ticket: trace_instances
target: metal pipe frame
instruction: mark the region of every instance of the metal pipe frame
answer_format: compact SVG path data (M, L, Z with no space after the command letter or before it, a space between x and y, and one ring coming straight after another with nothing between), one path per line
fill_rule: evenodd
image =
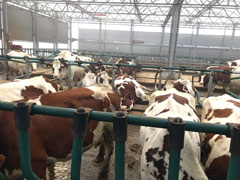
M174 6L174 7L172 15L172 19L171 32L170 36L169 45L168 59L169 63L168 65L171 67L173 67L175 59L176 48L177 46L178 33L180 18L181 8L183 1L184 0L178 0Z
M59 13L59 18L64 21L68 22L71 16L74 22L86 21L98 24L99 18L94 15L99 14L105 14L106 18L109 23L130 24L131 18L135 21L137 25L156 25L160 26L170 18L172 13L171 9L174 5L173 1L166 0L160 1L143 1L135 0L131 2L126 2L122 0L114 1L103 0L99 1L91 0L78 2L65 0L61 1L47 1L37 0L38 4L38 8L40 12L50 17L55 17L54 11ZM224 1L214 0L208 0L206 1L199 1L196 3L192 1L184 1L182 9L182 17L184 17L181 23L183 25L195 25L198 21L202 26L215 27L232 27L233 23L239 23L240 10L239 12L240 5L237 1L233 1L229 4ZM33 1L23 0L24 1L16 0L8 3L12 5L23 6L33 10Z
M32 32L33 44L34 54L37 55L39 47L38 34L38 16L37 9L38 5L37 7L37 2L34 3L34 7L35 7L33 12L32 13Z
M90 120L102 121L107 122L114 122L114 139L116 142L116 156L120 158L116 165L118 168L115 173L119 175L114 177L118 180L124 180L124 152L125 146L124 146L127 136L127 124L141 125L153 127L170 128L170 157L169 167L169 171L174 173L169 173L169 179L177 179L177 175L178 169L180 156L180 150L183 146L184 130L190 131L210 133L221 134L226 136L231 137L231 130L229 126L220 124L201 123L186 121L184 122L184 126L180 125L181 127L170 125L169 127L169 121L171 122L171 119L153 118L149 117L137 116L125 116L123 112L117 112L117 116L115 119L112 113L94 111L90 111L88 116ZM45 106L33 105L31 110L31 114L38 114L73 118L76 110L71 108L64 108L49 106ZM15 126L21 131L29 128L30 124L29 120L25 120L25 117L30 117L25 114L21 119L21 121L17 120L15 122L25 122ZM6 102L0 102L0 109L7 111L14 111L15 109L14 103ZM24 133L23 137L20 133L20 139L22 139L20 145L20 150L23 143L28 143L23 147L29 147L29 138L28 134ZM236 152L239 157L239 132L233 141L238 143L232 149L232 142L231 144L232 152ZM85 131L75 130L74 133L75 138L83 137ZM26 153L23 157L29 157L29 148L22 150L21 154ZM240 163L239 159L236 161L230 163L234 163L234 167L238 167ZM35 175L32 172L28 179L39 179L36 177L30 177ZM76 163L77 167L75 170L81 168L81 164ZM179 140L176 142L171 140L172 139L176 139L176 134ZM16 114L23 114L19 111L15 111L15 115ZM173 157L177 157L177 160L172 160ZM118 174L118 172L121 167L121 174ZM81 141L79 146L80 150L82 145ZM20 102L20 107L22 107L23 102ZM240 171L230 170L235 173ZM79 173L76 173L76 177L79 177ZM27 108L24 112L29 112ZM81 161L81 156L77 159ZM27 171L32 169L28 167ZM87 122L85 118L85 124ZM179 130L179 133L175 132ZM174 135L173 133L177 133Z

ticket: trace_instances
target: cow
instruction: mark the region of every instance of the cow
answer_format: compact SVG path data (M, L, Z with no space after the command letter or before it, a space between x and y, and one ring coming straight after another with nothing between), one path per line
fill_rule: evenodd
M16 75L22 75L26 74L26 64L24 63L19 63L11 61L8 61L8 72L6 73L16 73ZM12 57L10 56L19 57L30 57L27 53L23 52L14 51L10 51L7 55L7 56ZM37 63L29 63L30 67L29 72L31 73L32 71L36 71L37 69ZM11 59L13 60L22 61L20 62L25 62L24 59Z
M31 79L18 80L14 82L11 82L0 84L0 101L6 101L11 102L27 98L32 97L38 96L43 94L54 93L58 91L58 87L56 83L52 81L50 81L42 76L36 76L38 77L29 78Z
M117 76L125 74L128 75L134 75L134 71L135 72L137 71L135 67L129 67L123 66L119 66L119 68L115 71L115 75ZM114 62L117 66L122 64L129 65L136 65L133 61L128 58L122 57L123 58L119 58ZM107 71L109 75L112 75L112 67L109 68L105 70Z
M114 87L118 90L121 95L121 109L124 110L130 110L132 109L134 104L137 103L144 101L148 101L149 97L145 94L144 90L152 92L151 90L145 87L140 84L132 77L128 75L120 75L115 79L114 83ZM81 83L81 87L87 87L91 86L95 84L109 84L109 77L107 72L106 71L102 71L96 75L92 73L87 73Z
M174 88L181 92L183 92L188 93L194 97L196 96L196 92L197 92L195 88L190 81L191 80L185 79L179 79L175 80L169 80L165 81L165 84L163 88L164 91L168 90L172 88Z
M145 94L144 90L150 91L151 93L151 90L145 87L140 84L132 77L128 75L121 75L117 77L114 82L114 87L120 92L121 96L121 106L122 110L130 110L134 107L133 106L135 103L139 103L143 101L149 101L149 99L148 95Z
M97 75L91 72L88 72L85 76L80 83L80 87L87 87L92 86L96 84L105 84L105 85L109 84L109 77L107 72L106 71L102 71L98 73L97 74Z
M230 157L229 146L230 148L230 139L224 135L214 134L203 133L202 136L203 146L202 148L204 156L205 162L206 173L209 179L220 180L227 179L227 174ZM236 123L240 123L239 116L240 118L240 100L234 98L226 94L220 96L214 97L209 97L203 101L203 107L202 111L201 122L217 124Z
M167 129L140 126L140 137L142 146L141 163L141 179L155 180L156 179L167 180L168 176L169 156L169 151L168 142L169 134ZM200 122L196 114L195 104L195 100L193 96L188 93L179 92L176 88L172 88L165 91L154 92L150 97L149 105L147 109L145 110L144 115L148 117L166 118L171 117L179 117L187 121L196 122ZM184 141L184 147L181 152L179 175L178 178L179 180L192 179L206 180L208 179L204 171L200 158L200 137L199 133L186 131Z
M53 59L66 60L78 63L79 62L81 64L80 62L82 61L85 62L95 62L95 60L89 57L85 56L79 56L68 51L64 50L60 52L57 57L56 57ZM98 67L102 62L101 60L97 62L100 64L82 64L82 66L88 68L89 71L95 73L99 70L99 67ZM101 66L102 70L105 70L104 66Z
M239 59L237 60L229 61L227 62L228 66L236 66L240 67L240 60Z
M52 62L53 78L59 78L60 89L63 89L63 80L66 81L68 81L68 66L70 66L66 63L57 59L56 59ZM71 76L70 78L71 82L71 86L77 86L78 81L81 81L85 75L85 69L82 67L75 66L71 65Z
M226 71L224 72L214 72L213 75L213 87L212 91L213 91L215 86L218 85L222 85L225 89L228 85L230 87L230 91L231 89L234 93L239 94L240 92L240 84L239 86L240 80L236 79L237 80L231 80L230 82L230 78L237 77L239 77L240 75L238 74L228 73L231 71L236 72L240 72L240 68L239 67L221 66L212 66L207 68L207 69L220 70ZM205 75L203 78L203 86L206 87L208 86L209 81L210 77L209 75Z
M45 179L46 177L46 169L50 162L69 157L69 153L71 153L73 140L72 133L72 125L73 127L72 119L68 118L39 115L30 116L30 123L31 125L29 131L31 155L31 162L34 173L40 178ZM35 103L38 105L55 106L57 107L72 108L86 107L96 111L116 111L120 110L120 96L117 91L113 91L109 85L96 85L88 88L80 88L68 90L56 93L45 94L38 97L25 99L28 102ZM14 123L14 113L12 112L0 111L0 124L2 129L0 132L0 154L3 154L6 158L4 165L10 176L12 174L14 169L20 169L18 138ZM110 158L113 151L112 123L94 121L90 121L87 125L86 135L84 137L83 152L90 147L99 145L105 147L105 156L104 165L99 175L105 175L108 171ZM103 159L104 153L100 151L98 158Z

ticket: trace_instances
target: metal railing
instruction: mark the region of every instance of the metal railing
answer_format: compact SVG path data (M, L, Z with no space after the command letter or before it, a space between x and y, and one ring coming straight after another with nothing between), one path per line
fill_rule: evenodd
M199 76L205 75L209 75L210 76L208 86L207 97L209 97L211 92L212 92L213 86L213 73L218 72L228 74L240 74L240 72L237 72L229 70L222 70L208 69L181 67L169 67L165 66L147 65L141 65L139 64L135 65L125 64L105 63L92 62L80 61L74 61L74 62L67 60L61 60L61 62L64 62L68 64L68 87L70 90L71 86L71 81L70 77L71 71L71 66L80 66L84 68L86 68L86 66L81 65L84 64L94 64L100 66L104 65L111 66L115 67L116 68L112 68L112 81L113 83L114 82L115 74L116 69L122 66L123 67L128 67L137 68L142 69L140 68L150 69L154 69L157 71L155 77L155 82L154 86L156 87L156 79L158 74L159 74L159 78L158 85L157 89L160 90L161 89L162 75L163 70L172 71L178 71L180 76L180 73L187 71L199 72L201 73L194 74L192 77L192 82L194 86L194 77ZM42 64L46 62L50 62L54 61L54 59L41 57L41 58L24 57L6 56L2 56L2 59L0 59L1 60L5 60L22 63L26 63L26 76L28 79L29 77L29 63L33 62ZM240 75L239 77L234 77L229 80L240 79ZM24 59L25 61L26 62L21 61L17 61L16 59ZM230 95L235 93L230 92L230 91L226 91L227 93L229 92ZM25 77L25 76L21 76L16 78L21 78ZM114 84L112 83L112 87L114 90ZM239 97L235 94L234 96L235 97ZM16 60L11 60L14 59Z
M165 128L169 130L169 135L170 139L169 146L170 151L169 166L169 172L168 180L178 180L180 155L184 142L184 134L185 130L190 131L225 135L232 138L230 147L231 157L228 171L227 180L235 180L240 176L240 172L238 168L240 165L240 125L238 124L227 125L206 123L200 123L188 121L184 121L179 118L173 118L166 119L140 116L128 115L122 112L111 113L92 111L87 111L83 108L77 109L46 106L32 105L31 114L38 114L62 117L73 118L73 144L72 155L71 178L73 180L80 179L81 160L83 140L85 129L88 121L91 120L107 122L113 123L114 138L115 144L115 180L121 180L125 179L124 171L125 167L125 144L127 137L127 124L160 128ZM31 168L30 150L28 129L30 128L29 115L29 105L23 102L16 103L0 102L0 110L9 111L14 111L15 117L15 126L18 132L19 142L19 148L21 167L24 177L28 180L37 180L39 179L34 173ZM176 142L172 142L173 138Z

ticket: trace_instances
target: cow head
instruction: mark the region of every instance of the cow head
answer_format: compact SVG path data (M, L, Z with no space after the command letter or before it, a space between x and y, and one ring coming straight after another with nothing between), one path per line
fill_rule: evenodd
M88 72L82 80L81 82L81 86L79 87L87 87L92 86L96 84L103 84L108 85L109 83L109 77L106 71L101 71L103 72L100 72L96 75L93 73Z
M55 78L59 78L60 72L61 72L63 68L67 67L67 64L63 62L59 62L61 61L57 59L55 59L52 64L53 76Z
M166 90L164 91L171 89L171 88L175 88L177 90L181 92L189 93L190 94L191 94L194 98L196 94L196 90L194 86L193 88L191 81L190 83L190 80L184 79L185 80L179 79L175 81L166 81L163 90Z

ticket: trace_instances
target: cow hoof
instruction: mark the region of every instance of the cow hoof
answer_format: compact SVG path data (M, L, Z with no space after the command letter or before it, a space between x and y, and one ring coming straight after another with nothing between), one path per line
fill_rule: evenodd
M59 87L59 90L63 90L63 86L61 84Z

